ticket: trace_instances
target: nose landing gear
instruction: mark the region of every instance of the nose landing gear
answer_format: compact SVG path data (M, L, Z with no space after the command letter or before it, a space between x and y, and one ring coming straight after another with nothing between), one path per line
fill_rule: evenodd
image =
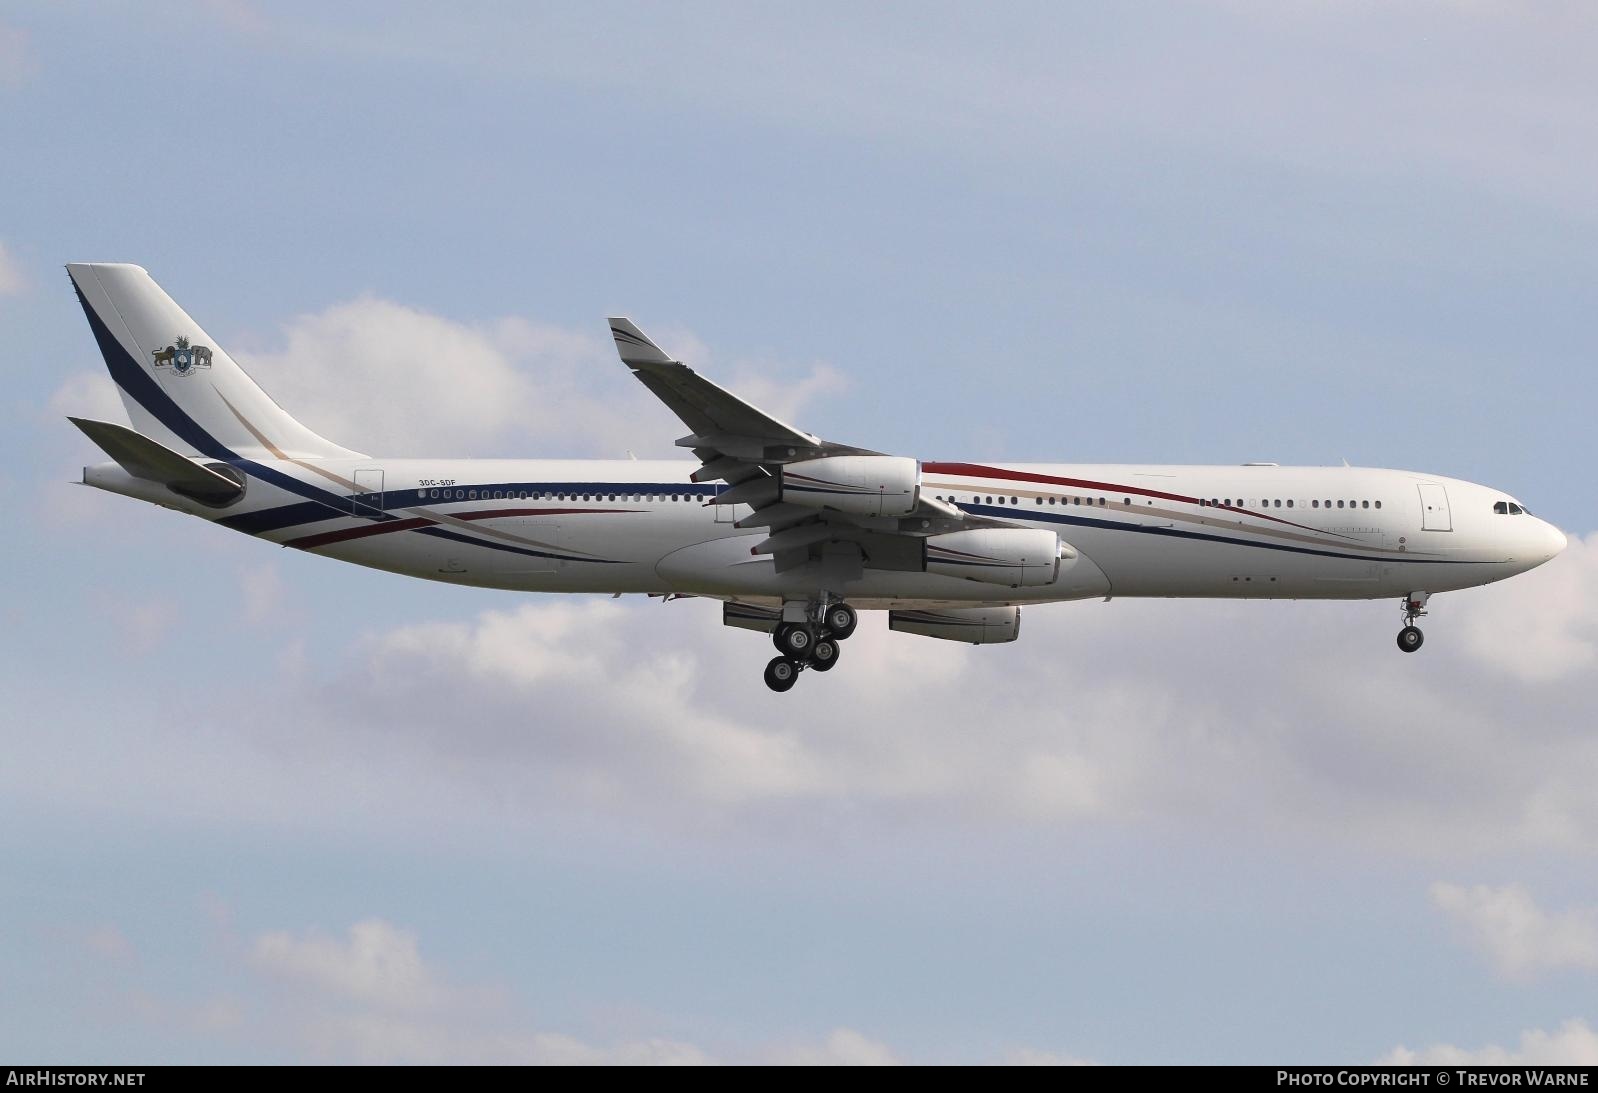
M858 623L857 613L845 603L835 603L810 613L816 621L803 623L780 623L772 632L773 642L780 654L767 664L764 679L769 688L779 693L792 689L800 672L808 668L821 672L830 671L838 662L841 642L853 633Z
M1427 614L1425 607L1430 594L1424 591L1410 592L1404 600L1402 608L1406 624L1397 635L1397 645L1400 650L1407 653L1415 652L1422 646L1424 639L1423 633L1414 623L1417 618Z

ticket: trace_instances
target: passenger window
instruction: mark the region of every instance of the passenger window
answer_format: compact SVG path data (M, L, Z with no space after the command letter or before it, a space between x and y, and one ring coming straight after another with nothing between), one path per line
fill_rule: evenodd
M1312 499L1312 508L1319 508L1319 499Z
M1365 509L1370 509L1370 503L1368 500L1364 500L1361 507Z
M1282 501L1279 499L1275 499L1273 502L1273 506L1279 508L1282 506Z
M477 490L472 490L468 492L468 499L476 499L477 495Z
M1286 502L1286 507L1290 509L1294 507L1294 503L1292 499L1288 499Z
M1376 509L1380 509L1382 506L1381 500L1377 500L1374 504Z

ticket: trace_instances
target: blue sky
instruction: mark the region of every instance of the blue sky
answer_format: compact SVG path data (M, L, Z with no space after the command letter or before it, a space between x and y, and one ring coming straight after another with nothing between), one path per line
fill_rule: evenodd
M13 351L0 483L9 504L0 821L0 1055L57 1061L1357 1061L1408 1057L1598 1060L1598 891L1593 878L1598 551L1590 474L1598 246L1597 18L1581 10L1463 3L905 6L477 6L22 3L0 19L0 318ZM1032 610L1016 646L952 649L863 626L841 671L780 701L757 678L765 646L698 603L561 600L425 585L285 551L68 484L95 454L62 416L120 416L61 265L78 259L140 262L291 411L341 442L380 453L607 457L667 453L680 427L616 364L600 320L621 313L721 381L827 437L931 459L1354 463L1431 470L1505 488L1573 536L1559 560L1509 584L1436 598L1423 654L1398 657L1396 604L1091 603Z

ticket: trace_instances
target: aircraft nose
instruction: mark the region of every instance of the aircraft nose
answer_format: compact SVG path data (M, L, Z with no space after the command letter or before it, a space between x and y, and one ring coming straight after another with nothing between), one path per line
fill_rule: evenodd
M1551 559L1563 551L1567 545L1567 536L1551 523L1543 522L1546 559Z

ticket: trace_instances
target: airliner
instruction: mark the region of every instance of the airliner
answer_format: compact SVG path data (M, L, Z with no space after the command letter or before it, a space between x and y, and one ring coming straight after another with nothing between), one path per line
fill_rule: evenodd
M763 412L671 357L624 317L609 320L620 359L689 431L675 443L696 458L688 461L455 459L369 456L332 443L289 415L138 265L68 264L69 275L132 424L70 418L111 460L83 468L84 484L183 512L286 547L424 579L514 591L707 597L722 602L723 623L768 634L778 650L764 671L770 689L787 692L805 670L829 671L863 611L886 611L890 630L977 645L1015 641L1023 606L1114 597L1399 599L1403 618L1397 647L1412 654L1424 641L1417 623L1433 594L1488 584L1538 567L1564 549L1565 535L1504 491L1427 473L1346 467L1099 465L922 461L822 439Z

